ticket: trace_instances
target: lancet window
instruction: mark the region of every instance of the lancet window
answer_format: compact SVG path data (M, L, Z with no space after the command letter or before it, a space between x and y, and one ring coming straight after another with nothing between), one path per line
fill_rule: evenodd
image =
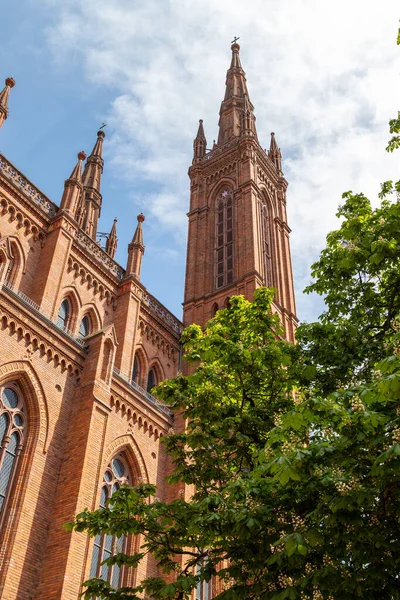
M262 205L261 217L262 221L262 233L264 273L265 285L269 287L273 287L272 259L271 227L270 217L267 205L264 202Z
M132 372L132 381L138 383L140 371L140 366L139 361L137 356L135 354Z
M147 386L147 390L150 394L152 389L152 388L157 385L157 378L156 373L154 368L151 368L148 374Z
M232 191L228 189L224 189L219 195L216 202L216 289L220 288L233 282L233 196Z
M124 552L126 548L126 537L101 533L95 537L90 571L90 577L97 577L110 583L116 590L122 583L122 578L123 574L121 568L117 565L110 566L101 563L114 554ZM124 484L131 484L131 479L128 466L123 454L118 454L111 462L104 473L100 499L100 508L104 508L108 499Z
M90 326L90 319L88 315L85 315L80 324L78 337L83 338L89 335L91 327Z
M4 510L7 499L9 495L16 469L18 459L24 440L26 415L25 415L23 398L18 387L14 384L8 384L0 388L0 515Z
M68 329L69 324L71 315L70 306L70 305L67 299L64 299L61 304L57 318L57 326L63 329Z

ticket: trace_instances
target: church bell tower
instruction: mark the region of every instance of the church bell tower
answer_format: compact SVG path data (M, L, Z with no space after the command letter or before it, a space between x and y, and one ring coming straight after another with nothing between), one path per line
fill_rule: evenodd
M194 142L194 157L189 172L191 185L184 307L184 326L194 322L202 326L220 309L227 305L231 296L240 294L251 301L257 287L266 286L275 288L274 309L280 316L288 340L293 341L297 322L289 239L290 229L287 223L286 202L287 180L283 177L281 153L272 132L268 154L259 144L253 107L248 94L245 74L242 68L239 55L240 46L236 42L231 45L232 59L226 78L225 98L221 103L218 140L208 151L202 120Z

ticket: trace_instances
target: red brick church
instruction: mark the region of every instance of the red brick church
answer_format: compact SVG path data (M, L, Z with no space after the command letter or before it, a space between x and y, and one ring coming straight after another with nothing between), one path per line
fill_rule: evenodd
M99 564L116 549L134 550L141 541L101 536L91 539L81 533L68 533L61 527L85 507L95 510L123 483L156 482L160 498L172 498L164 477L171 468L160 439L174 424L174 415L150 393L155 384L181 370L179 338L184 324L204 324L237 293L251 299L256 288L265 284L276 289L275 306L290 341L294 339L296 316L286 208L287 181L283 178L281 155L273 133L268 154L258 140L254 113L239 56L239 45L234 43L220 112L218 141L208 150L202 120L195 139L193 160L190 169L190 196L187 259L182 325L139 281L144 250L142 214L137 217L138 223L128 248L125 268L113 260L118 242L115 221L103 249L96 240L102 197L101 193L103 130L99 131L91 154L78 153L78 162L65 182L62 199L50 200L0 153L0 424L0 600L77 600L83 580L95 575L111 581L114 586L133 585L146 576L157 574L157 565L150 557L137 569L110 568ZM14 79L8 78L0 96L0 128L7 120ZM214 591L204 584L194 595L199 600L211 598Z

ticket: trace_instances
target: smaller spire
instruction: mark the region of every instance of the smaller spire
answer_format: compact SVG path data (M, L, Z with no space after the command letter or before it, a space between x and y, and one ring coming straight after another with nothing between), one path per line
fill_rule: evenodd
M101 175L103 171L104 162L102 157L103 147L103 141L105 137L105 133L102 129L97 132L97 139L92 151L87 160L84 171L83 178L84 186L92 188L100 193Z
M2 126L3 122L7 119L8 115L8 102L10 91L15 85L15 80L10 77L5 80L5 86L0 93L0 127Z
M203 124L203 120L200 118L197 134L193 144L193 148L194 152L193 157L193 163L198 162L205 156L207 143L204 131Z
M97 228L98 220L100 216L102 201L102 197L100 192L101 184L101 176L103 172L104 161L102 157L103 141L105 137L105 132L101 128L97 133L97 139L93 149L87 160L83 173L84 199L84 210L83 229L91 238L96 239Z
M82 180L82 162L86 159L86 154L82 151L78 153L78 161L69 178L65 180L63 196L62 197L60 206L60 210L66 210L75 218L77 218L77 214L81 203L81 198L83 189Z
M271 139L270 148L268 154L269 158L272 160L276 167L279 174L279 175L283 175L282 166L282 157L280 149L277 144L275 137L275 133L271 131Z
M140 279L140 275L142 260L145 248L143 241L143 237L142 224L145 220L145 216L141 212L137 217L138 224L135 231L132 241L128 247L128 257L126 271L126 275L132 275L138 279Z
M116 227L117 219L115 218L110 232L107 238L106 243L106 252L112 257L110 258L114 258L115 254L117 248L118 240L116 233Z

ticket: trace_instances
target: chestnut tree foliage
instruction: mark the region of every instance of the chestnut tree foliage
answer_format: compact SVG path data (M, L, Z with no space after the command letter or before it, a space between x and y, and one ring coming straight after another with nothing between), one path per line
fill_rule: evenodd
M189 599L199 581L220 581L218 600L273 599L400 599L400 182L382 184L381 205L375 209L364 195L347 192L337 215L342 218L341 228L328 235L326 248L312 268L314 281L307 290L323 295L327 307L318 322L299 326L297 346L283 340L278 317L271 312L273 290L259 289L252 303L239 296L231 299L229 308L219 311L204 330L193 324L183 332L185 359L197 367L190 377L180 375L157 386L156 394L185 419L186 430L171 432L163 441L175 464L168 482L176 486L177 499L169 503L158 500L156 487L147 483L119 489L102 510L81 512L68 527L94 535L103 532L113 535L140 536L141 548L135 555L115 554L108 562L135 568L149 552L159 563L159 577L147 578L133 588L113 589L107 582L95 579L85 582L83 598L179 600ZM387 150L400 146L400 117L390 122L392 137ZM178 492L186 485L193 491L189 499Z

